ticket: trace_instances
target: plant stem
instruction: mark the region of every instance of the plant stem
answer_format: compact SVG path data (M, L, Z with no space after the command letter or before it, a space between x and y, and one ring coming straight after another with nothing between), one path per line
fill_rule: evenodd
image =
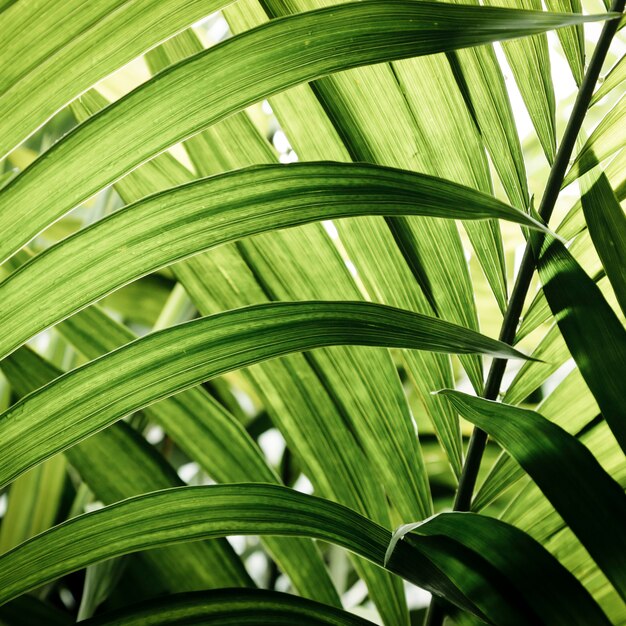
M590 101L613 37L617 31L619 20L613 19L605 23L577 95L574 106L549 175L538 212L547 224L552 215L575 143L589 106ZM529 238L502 324L499 339L510 344L514 339L524 304L536 266L533 247ZM454 511L469 511L482 456L487 442L487 433L479 428L474 428L470 440L453 507ZM490 400L497 400L507 362L503 359L494 359L488 374L483 397ZM443 622L445 614L433 597L425 621L425 626L440 626ZM610 11L623 13L626 0L614 0Z

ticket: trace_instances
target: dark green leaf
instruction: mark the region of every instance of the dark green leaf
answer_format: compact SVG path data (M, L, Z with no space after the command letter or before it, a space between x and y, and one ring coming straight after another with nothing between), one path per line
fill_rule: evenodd
M144 626L148 623L152 626L186 626L199 625L224 626L238 624L253 624L257 626L292 625L313 626L321 625L334 626L374 626L371 622L350 613L291 595L264 590L222 589L210 592L199 592L174 595L133 606L127 609L82 622L86 626Z
M622 596L626 600L626 535L623 531L623 521L626 517L626 497L622 489L604 470L587 448L574 437L537 413L501 403L493 402L454 391L444 391L446 395L464 417L494 437L528 473L579 539ZM598 527L598 520L602 520L601 533Z
M538 267L544 293L567 346L609 425L622 449L626 451L626 421L623 410L626 405L626 387L623 380L624 364L626 360L626 331L605 299L597 286L560 242L548 237L544 242L538 261Z

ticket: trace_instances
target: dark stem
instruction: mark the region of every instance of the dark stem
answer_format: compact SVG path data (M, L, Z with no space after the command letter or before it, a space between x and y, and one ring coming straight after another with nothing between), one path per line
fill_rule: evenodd
M548 222L554 209L573 149L613 37L617 31L619 20L615 19L605 23L601 34L578 92L575 103L552 167L549 176L538 212L545 222ZM512 344L536 265L530 238L526 246L518 275L504 317L499 337L501 341ZM470 440L453 507L457 511L469 511L483 452L487 442L487 434L479 428L474 428ZM497 400L507 361L495 358L490 368L483 395L486 399ZM445 615L444 611L439 609L433 597L425 622L425 626L441 626ZM612 12L623 13L626 0L614 0L611 8Z

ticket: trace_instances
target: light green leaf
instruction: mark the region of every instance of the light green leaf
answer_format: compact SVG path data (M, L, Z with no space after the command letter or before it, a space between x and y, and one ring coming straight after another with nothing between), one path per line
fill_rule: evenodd
M33 133L66 104L97 82L156 44L227 4L229 0L168 0L146 4L138 0L99 0L95 2L70 0L60 3L16 3L0 15L0 29L5 35L0 53L0 65L3 69L0 81L0 159Z
M388 496L404 520L431 514L428 484L410 416L400 388L397 373L388 352L336 347L329 350L267 362L246 371L243 375L259 394L268 412L267 420L277 426L316 492L353 508L384 525L389 525ZM173 266L173 270L203 315L275 299L360 299L362 295L320 223L272 233L237 244L226 245ZM201 171L214 172L272 160L274 155L244 112L225 120L184 143L195 161L203 163ZM400 581L368 562L355 557L355 569L367 585L370 596L385 623L395 625L409 622ZM115 187L128 203L155 189L175 184L189 175L166 153L121 179ZM295 570L297 586L318 595L312 576L301 567ZM203 450L199 440L193 458L205 458L212 450ZM188 34L180 37L186 45L196 40ZM225 452L218 451L213 462L213 468ZM350 399L350 415L345 414L346 397ZM228 437L223 437L224 449L230 449ZM258 479L254 471L243 480ZM285 554L297 562L293 549ZM380 429L394 435L381 437ZM168 54L177 47L165 45ZM153 55L155 61L162 61L162 55ZM177 424L175 413L169 424ZM443 358L443 355L418 354Z
M490 46L482 46L460 51L450 55L452 66L463 89L470 108L473 114L493 163L507 195L513 205L522 209L527 209L529 205L529 198L524 161L520 143L506 86L494 49Z
M602 80L600 86L593 95L590 105L592 106L603 98L614 89L620 85L626 78L626 55L623 55Z
M610 162L607 166L602 168L605 175L609 180L612 188L616 196L621 203L626 197L626 150L622 149ZM574 237L587 227L586 226L582 209L582 204L579 198L576 203L572 206L557 228L556 232L565 239L568 240Z
M66 451L67 459L78 471L97 499L107 504L142 493L184 485L175 471L138 433L124 423L117 423ZM148 552L143 555L145 566L164 589L171 592L186 591L224 586L250 586L254 585L238 556L226 541L200 543L193 546L174 546L155 552ZM22 397L62 374L57 369L27 348L23 348L2 362L2 370Z
M294 164L290 166L262 166L197 181L153 196L115 213L54 246L24 266L0 285L1 314L6 322L0 354L6 354L40 331L117 288L152 271L223 243L269 230L300 225L312 221L372 213L393 214L403 212L424 215L457 217L461 216L482 217L503 215L527 224L536 224L528 217L491 197L449 182L422 175L365 165L333 164ZM54 297L35 313L28 313L33 302L49 292L50 285L55 285Z
M483 617L486 608L490 622L505 614L512 618L521 607L521 615L513 624L526 624L524 617L537 616L521 598L520 589L539 580L545 581L532 604L543 604L551 594L557 621L534 621L539 624L608 624L602 613L574 577L535 542L516 529L496 520L470 514L444 514L421 525L417 531L390 545L391 532L343 506L277 486L240 484L180 488L142 495L68 521L0 557L0 602L5 602L29 589L94 562L139 550L183 541L237 534L263 534L310 536L336 544L404 576L409 580L448 598L461 607ZM515 545L515 561L531 552L535 558L519 560L528 568L517 575L503 549L504 545ZM485 583L495 585L504 594L496 596L485 593ZM503 581L501 571L509 567L509 580ZM480 552L493 543L501 549ZM563 606L557 605L554 598L562 598ZM38 568L28 568L37 559ZM459 554L459 543L465 547Z
M77 615L77 621L84 621L93 615L97 609L108 597L115 587L119 582L125 568L125 560L121 557L87 566L85 573L85 580L80 604Z
M147 416L163 428L173 440L217 482L235 482L258 481L277 484L278 479L265 460L260 450L247 434L242 425L202 388L198 386L144 408ZM265 542L271 554L301 594L327 604L337 605L339 600L319 554L313 545L300 539L266 537ZM90 359L94 359L138 338L130 330L114 321L97 307L89 307L60 324L57 328L77 349ZM41 359L18 359L28 348L21 348L3 362L2 366L13 365L13 382L17 373L15 365L20 364L20 380L38 388L57 376ZM89 444L102 435L96 435L80 445Z
M459 167L443 169L444 155L432 156L431 146L441 144L449 135L443 122L441 136L432 137L429 113L436 107L434 102L422 110L423 93L456 93L445 89L445 85L456 87L446 60L437 55L407 60L391 68L385 65L354 69L347 73L318 80L314 89L303 86L271 98L271 105L299 157L308 160L323 158L366 161L447 176L471 186L489 189L487 174L482 170L480 157L476 162L464 154L449 160ZM478 325L465 258L456 226L451 223L422 218L409 224L403 219L364 218L359 220L343 220L335 222L338 233L370 299L427 314L437 313L445 319L477 330ZM461 442L458 418L445 403L429 394L452 379L450 360L442 355L416 353L405 356L407 370L446 450L455 473L461 473ZM268 18L258 2L247 2L245 6L234 5L225 13L233 27L241 30ZM481 359L470 357L463 360L475 385L482 386ZM432 65L445 84L434 89L420 79ZM304 7L304 3L292 4L276 1L270 7L281 14ZM401 249L399 242L406 242L411 253L410 261ZM478 147L475 135L473 140L456 144ZM471 161L471 173L463 173ZM459 93L454 103L463 104ZM379 121L382 114L385 120L384 126ZM333 103L332 111L328 110L329 102ZM474 123L465 119L465 125Z
M182 139L262 98L299 83L351 67L449 50L500 39L537 33L552 28L591 19L600 21L604 16L582 18L520 11L391 0L380 2L372 0L312 12L274 21L205 51L150 80L69 134L0 191L0 231L11 234L0 244L0 259L4 260L43 229L82 201L136 166ZM481 17L479 22L468 21L473 15ZM303 52L310 61L302 63ZM469 30L468 23L478 24Z
M147 336L69 373L13 406L0 417L1 453L0 484L7 484L27 469L112 423L126 414L212 377L271 358L331 345L367 345L450 352L481 352L507 358L524 356L505 344L441 320L389 307L362 302L279 303L244 308L200 319ZM21 443L27 432L30 444L27 451Z
M139 550L186 541L242 534L312 537L337 544L382 567L391 532L344 506L282 487L256 484L177 488L136 497L75 518L0 557L0 604L46 582L95 562ZM401 545L394 558L398 572L456 600L466 609L476 610L473 604L417 551ZM38 567L23 569L22 563L32 563L39 554Z
M66 475L66 464L63 456L50 460L25 474L16 480L9 490L9 497L7 510L2 518L2 524L0 528L0 552L4 552L32 536L52 526L58 514Z
M626 145L626 96L624 96L602 120L594 130L578 153L570 169L565 177L562 187L565 187Z
M584 30L582 24L557 31L559 39L577 85L582 83L585 67L585 51ZM551 11L566 12L581 14L582 12L581 0L545 0L546 7Z
M547 36L543 35L536 36L508 42L503 42L502 46L518 87L525 103L548 162L552 164L556 150L555 98L550 70L551 70ZM523 0L519 3L521 8L537 10L542 10L541 0ZM507 6L506 0L489 0L488 5Z

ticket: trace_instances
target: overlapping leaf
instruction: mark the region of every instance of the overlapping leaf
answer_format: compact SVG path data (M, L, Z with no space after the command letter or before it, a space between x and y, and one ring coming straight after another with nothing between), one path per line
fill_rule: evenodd
M619 521L626 517L626 497L620 486L607 474L589 451L575 438L537 413L501 403L492 402L453 391L446 391L445 394L466 418L493 436L522 466L537 484L624 598L626 598L626 540ZM597 533L597 518L603 519L603 533Z
M229 0L167 0L163 2L146 4L138 0L105 0L93 3L73 0L68 2L40 4L27 2L16 3L0 16L0 29L5 35L0 53L0 64L3 68L0 83L0 159L27 138L60 109L86 89L156 44L227 4Z
M199 54L156 77L72 132L25 171L0 191L0 230L12 234L1 241L0 259L5 259L49 224L78 204L137 165L177 142L255 101L296 84L351 67L443 51L509 37L522 36L588 19L600 19L506 10L396 1L378 2L371 0L312 12L274 21ZM476 22L468 21L473 14L481 19ZM468 29L468 23L475 23L475 29Z
M626 401L626 389L622 383L623 365L626 361L626 331L596 285L559 241L547 237L543 245L538 262L538 267L546 298L569 350L622 449L626 450L626 421L623 414L623 408Z
M501 623L502 616L508 616L509 623L526 624L529 617L537 617L536 606L543 606L551 588L558 603L550 614L557 618L551 624L609 624L582 586L539 545L516 529L496 520L470 514L450 514L439 516L421 525L415 533L389 545L392 533L377 524L341 505L276 486L238 484L173 489L139 496L68 521L0 557L0 602L5 602L29 589L94 562L150 547L206 538L237 534L268 534L310 536L337 544L397 573L418 584L446 597L459 606L493 623ZM516 546L514 558L526 564L526 570L516 570L501 550L486 550L488 545L501 548L512 543ZM528 605L520 592L538 580L544 580L546 585ZM40 567L26 576L18 574L21 564L37 557ZM490 599L494 587L508 592L497 601ZM549 624L541 618L534 623ZM534 559L525 558L531 550Z
M217 245L268 230L298 225L317 220L366 214L372 212L395 214L399 212L455 217L461 216L480 217L503 215L531 225L530 218L493 198L448 182L414 174L369 166L299 164L290 166L261 166L247 170L206 179L156 195L118 212L58 244L24 266L1 285L2 315L7 324L0 353L5 355L36 333L109 292L152 271ZM43 297L53 284L54 299L34 315L24 315L32 301Z
M247 590L223 589L215 592L200 592L175 595L149 602L110 614L106 614L84 622L85 626L144 626L147 621L153 626L199 625L224 626L235 623L245 623L252 620L256 626L292 625L296 623L305 626L373 626L371 622L350 613L312 602L287 594L263 590Z
M31 466L72 445L129 413L198 383L229 371L293 352L301 352L318 347L347 344L465 352L486 352L495 356L518 357L523 356L505 344L441 320L388 307L361 302L279 303L246 308L208 317L152 334L71 372L12 407L0 417L2 463L0 467L0 484L6 484ZM24 451L21 441L28 432L30 446Z
M277 483L277 477L241 424L202 388L195 387L145 408L146 415L163 428L186 453L200 464L214 480L221 482L259 481L269 483ZM337 605L338 598L318 553L314 546L300 540L268 537L265 542L272 555L300 593L327 604ZM96 307L90 307L62 323L58 329L76 348L91 360L136 339L135 335L125 327L117 323ZM16 389L23 393L42 387L60 374L26 348L21 348L4 361L2 367ZM82 468L99 483L105 479L112 453L111 440L116 441L115 432L108 429L68 451L73 462L83 461ZM121 460L118 469L122 472L117 489L126 487L133 470L128 461ZM134 444L132 440L121 447L121 458L125 460ZM123 497L131 494L117 491L117 496ZM135 450L135 456L141 458L142 450ZM120 431L117 436L126 439Z

